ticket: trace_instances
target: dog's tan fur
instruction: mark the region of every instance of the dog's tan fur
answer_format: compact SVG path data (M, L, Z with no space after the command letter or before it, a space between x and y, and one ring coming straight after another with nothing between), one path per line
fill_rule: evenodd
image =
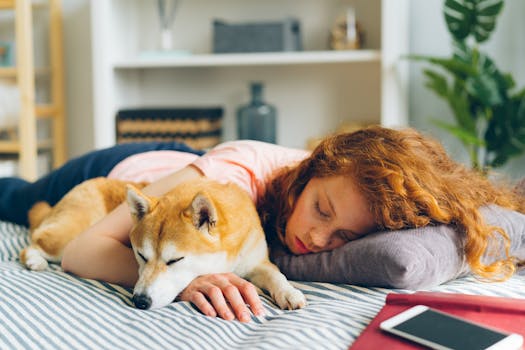
M242 247L244 239L249 233L259 229L259 219L257 214L253 209L253 205L238 206L239 197L243 198L243 203L248 203L249 197L235 185L231 184L222 185L215 182L198 180L188 183L184 186L180 186L166 196L159 199L155 198L147 198L152 209L150 217L138 221L131 233L131 240L138 248L145 237L161 245L158 250L162 250L162 244L167 244L176 241L181 248L181 252L186 251L199 254L212 253L222 250L227 252L229 258L232 259L238 255ZM210 200L216 211L215 215L221 219L210 225L208 233L211 239L200 239L200 234L193 221L197 214L191 205L196 193L200 193ZM179 214L178 218L171 219L175 213ZM262 240L265 236L259 236L257 240ZM159 225L163 225L162 230ZM188 234L189 230L193 234Z
M255 207L248 194L232 183L226 185L204 179L193 180L180 185L161 198L145 196L139 189L145 184L131 184L116 180L97 178L85 182L77 186L52 208L45 203L37 203L29 213L30 228L32 233L32 244L21 252L21 261L31 270L41 270L47 268L47 261L60 262L64 247L78 234L99 220L126 199L134 222L130 235L130 240L139 265L139 279L135 286L133 302L140 308L159 307L169 304L196 276L211 273L234 272L251 280L256 285L270 292L280 307L293 309L302 307L307 303L301 292L295 289L269 260L265 237Z
M31 234L31 245L23 250L20 255L21 262L29 268L35 270L41 270L47 267L45 260L56 262L61 260L64 247L78 234L102 218L126 199L126 185L130 183L114 179L96 178L80 184L68 193L52 208L45 202L38 202L33 206L28 214ZM39 252L46 260L40 259L32 251ZM134 183L138 187L145 187L145 183Z

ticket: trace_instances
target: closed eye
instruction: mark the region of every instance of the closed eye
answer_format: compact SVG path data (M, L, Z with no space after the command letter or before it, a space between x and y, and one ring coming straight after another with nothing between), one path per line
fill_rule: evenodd
M336 233L345 241L351 241L355 240L359 238L359 235L358 235L353 232L345 230L341 230Z
M323 218L329 218L330 216L329 214L322 211L320 207L319 201L315 201L315 209L318 214Z
M145 258L141 253L137 251L138 256L145 262L146 262L148 261L149 260Z
M173 259L172 259L166 262L166 265L170 266L170 265L174 264L179 261L183 259L185 257L181 257Z

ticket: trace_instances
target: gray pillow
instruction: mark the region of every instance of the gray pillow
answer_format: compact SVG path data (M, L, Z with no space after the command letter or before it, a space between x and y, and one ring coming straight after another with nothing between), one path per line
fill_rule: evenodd
M462 237L451 226L439 225L413 229L373 233L360 239L350 242L339 248L329 252L296 256L285 253L283 248L272 250L272 259L289 279L314 281L409 289L419 289L432 287L468 273L469 269L464 260ZM525 215L495 206L490 206L480 209L488 224L502 227L509 235L512 241L511 254L525 259Z

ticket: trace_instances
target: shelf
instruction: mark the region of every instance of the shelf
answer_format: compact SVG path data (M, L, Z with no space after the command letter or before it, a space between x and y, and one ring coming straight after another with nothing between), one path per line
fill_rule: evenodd
M114 69L131 69L152 68L175 67L199 67L234 66L254 66L300 64L325 64L359 62L379 62L381 58L381 53L377 50L355 50L353 51L320 51L298 52L258 53L216 54L200 54L196 55L188 54L173 54L158 52L144 53L143 55L130 60L119 61L113 64Z
M61 0L0 0L0 9L11 9L2 20L14 21L14 28L8 37L14 42L16 58L15 67L0 67L0 78L6 78L14 81L13 87L18 88L20 99L20 108L18 124L16 128L17 134L13 137L8 129L8 138L0 139L0 153L17 157L19 161L18 175L29 180L35 180L38 175L38 152L42 150L51 151L51 158L55 168L65 161L65 133L64 122L63 69ZM49 66L35 68L35 41L38 48L41 40L41 26L40 17L48 24L48 42ZM50 139L38 140L38 130L37 119L49 119ZM48 97L49 103L43 104L37 102L37 93L35 85L43 89L43 83L47 84ZM36 11L41 9L47 12L33 16ZM49 81L35 83L38 78L42 78Z
M15 6L15 0L0 0L0 10L6 10L4 9L10 10L14 10ZM48 6L46 1L34 0L31 3L31 4L33 8L39 8L46 7Z
M19 141L0 141L0 154L17 154L21 151L21 146ZM37 142L38 146L37 146L39 150L50 149L52 148L52 140L40 140Z
M51 118L57 113L56 109L54 106L45 104L40 104L42 105L37 105L35 108L35 113L36 117L40 119Z
M15 4L15 0L0 0L0 9L14 9Z
M285 147L304 148L308 141L332 133L347 124L381 124L387 126L406 126L406 70L395 65L399 57L408 52L408 0L314 0L256 1L234 0L223 1L207 0L184 2L174 25L173 47L183 49L164 52L158 49L158 14L153 4L140 0L109 0L105 1L91 1L92 61L86 63L92 65L93 99L93 127L89 136L82 130L72 131L90 143L82 147L103 148L115 144L115 116L120 109L154 106L220 106L224 109L222 141L237 139L237 108L249 100L249 82L262 81L265 85L265 99L278 109L277 129L277 142ZM247 23L280 18L283 13L293 14L301 23L301 40L303 51L252 53L213 53L213 20L221 17L231 23ZM350 5L355 8L365 34L363 49L338 51L329 49L329 34L341 12Z
M57 109L53 106L49 104L39 104L35 106L35 116L40 119L47 119L51 118L57 113Z
M18 153L20 149L20 147L19 142L11 141L0 141L0 153Z
M17 68L15 67L0 67L0 78L16 78L17 72ZM51 69L42 67L43 68L36 68L35 70L35 74L37 77L48 76L50 75L50 70Z
M0 78L15 78L17 73L16 68L17 67L0 67Z

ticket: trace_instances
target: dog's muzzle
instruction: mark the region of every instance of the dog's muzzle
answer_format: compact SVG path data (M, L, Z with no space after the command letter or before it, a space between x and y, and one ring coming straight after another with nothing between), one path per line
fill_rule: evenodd
M133 295L132 300L135 306L139 309L143 309L145 310L150 308L152 303L152 298L144 294L136 294L138 295Z

